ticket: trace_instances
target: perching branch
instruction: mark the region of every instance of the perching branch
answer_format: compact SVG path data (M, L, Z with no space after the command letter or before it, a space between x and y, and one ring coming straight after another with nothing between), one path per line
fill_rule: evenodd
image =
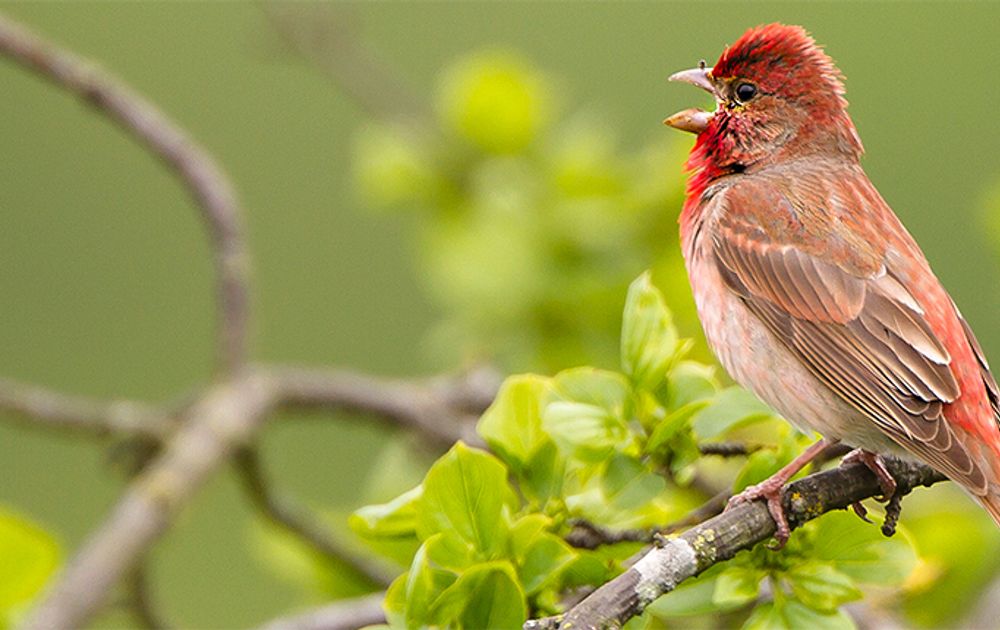
M386 593L377 593L351 600L340 601L299 614L273 620L261 626L258 630L353 630L367 626L386 623L382 605Z
M210 155L152 103L117 79L90 62L41 38L6 16L0 15L0 53L81 98L133 136L139 143L173 169L193 197L208 229L215 264L219 308L218 339L218 367L221 372L233 372L246 361L250 294L250 269L241 208L228 178Z
M526 630L558 627L565 629L616 628L638 615L657 598L673 590L680 583L771 537L776 527L763 501L755 501L739 505L686 531L678 537L667 540L647 553L627 571L599 588L561 617L529 621L524 626ZM784 506L792 529L831 510L843 509L855 502L878 495L881 490L876 478L864 465L849 465L810 475L789 485L784 492ZM919 486L929 486L946 478L927 466L886 457L887 466L898 483L897 495L902 496Z

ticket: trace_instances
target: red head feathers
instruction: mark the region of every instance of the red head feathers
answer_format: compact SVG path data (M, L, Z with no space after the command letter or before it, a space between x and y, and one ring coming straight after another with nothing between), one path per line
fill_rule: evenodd
M699 68L675 74L672 79L689 82L710 92L718 102L716 110L710 113L695 109L686 110L667 119L666 124L699 134L687 166L696 173L689 182L689 192L699 193L715 178L731 173L747 171L782 159L814 153L837 154L855 162L864 150L847 112L841 76L832 61L802 27L770 24L750 29L726 49L712 68Z

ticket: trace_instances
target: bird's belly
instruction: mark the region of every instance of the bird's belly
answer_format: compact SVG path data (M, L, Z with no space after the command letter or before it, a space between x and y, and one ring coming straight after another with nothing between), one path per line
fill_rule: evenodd
M708 251L688 261L690 275L698 279L692 285L696 305L709 345L733 379L749 390L802 431L815 431L830 439L839 439L850 445L884 453L900 453L901 449L870 420L847 403L816 378L801 362L725 285Z

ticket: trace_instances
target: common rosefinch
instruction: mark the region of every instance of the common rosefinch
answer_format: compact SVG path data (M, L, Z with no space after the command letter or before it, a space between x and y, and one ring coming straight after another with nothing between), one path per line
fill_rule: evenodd
M858 448L852 455L877 473L887 499L896 487L878 454L892 454L927 463L966 489L1000 523L1000 392L975 337L916 244L861 169L862 144L846 108L841 76L831 60L802 27L773 24L751 29L723 53L715 65L681 72L670 77L708 90L718 102L714 113L690 108L666 119L666 124L698 135L686 167L692 171L680 220L681 243L695 299L708 342L728 372L800 429L818 431L824 438L771 478L735 497L735 502L764 498L777 525L778 544L786 542L790 531L780 503L780 487L827 445L839 441Z

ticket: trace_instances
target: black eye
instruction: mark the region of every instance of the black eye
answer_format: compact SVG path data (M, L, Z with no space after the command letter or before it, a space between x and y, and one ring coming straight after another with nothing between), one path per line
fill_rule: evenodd
M737 85L735 92L735 96L740 103L747 103L757 94L757 90L756 86L750 83L744 82Z

